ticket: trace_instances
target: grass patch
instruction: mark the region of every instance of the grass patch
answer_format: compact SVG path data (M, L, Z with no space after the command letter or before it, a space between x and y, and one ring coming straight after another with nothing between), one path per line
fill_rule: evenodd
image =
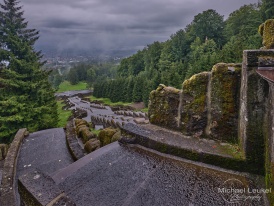
M148 107L142 109L139 111L146 112L147 114L148 110Z
M87 87L87 83L83 82L79 82L78 84L74 85L73 85L69 82L67 81L62 82L59 86L59 88L57 92L62 92L74 90L85 90Z
M66 125L68 118L72 115L72 111L68 110L63 110L62 108L65 104L61 102L63 101L57 101L58 109L58 115L59 119L58 123L58 127L64 127Z
M88 96L90 97L86 97L90 99L90 101L95 101L93 100L101 101L103 104L111 106L117 106L121 105L124 106L128 106L132 103L124 102L114 102L116 103L110 102L112 101L108 98L97 98L93 96Z
M239 146L240 145L232 144L225 144L227 145L223 145L222 147L226 153L230 154L231 155L236 159L240 159L240 160L244 159L244 155Z
M92 133L96 134L98 136L101 130L96 130L92 128L90 129Z

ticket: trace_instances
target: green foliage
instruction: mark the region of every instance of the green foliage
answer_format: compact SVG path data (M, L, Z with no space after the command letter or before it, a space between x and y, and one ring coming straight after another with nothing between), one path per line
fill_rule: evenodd
M207 39L212 39L217 43L218 47L222 46L224 41L223 36L224 21L222 16L215 11L215 10L210 9L208 10L203 12L195 16L189 28L189 35L195 37L199 37L203 42Z
M27 29L27 24L22 16L21 6L17 6L19 2L12 0L4 0L4 4L0 4L2 9L0 12L1 21L0 26L0 63L1 61L0 78L1 82L0 87L0 142L10 142L18 129L26 127L30 131L34 131L54 127L56 126L58 118L57 113L57 107L53 91L48 81L48 74L40 69L41 64L39 60L41 56L39 52L34 51L33 45L38 38L38 31L31 29Z
M155 42L147 46L142 50L131 56L122 60L120 64L117 68L117 75L111 78L112 82L107 78L102 79L95 84L94 89L94 95L100 97L108 97L114 100L139 101L143 101L147 106L148 102L149 90L155 89L160 83L180 89L183 81L195 74L205 71L210 71L215 64L219 62L242 62L242 53L244 49L255 49L261 47L261 37L257 32L258 26L262 23L261 12L258 5L254 4L246 5L231 13L228 19L224 21L223 16L219 14L214 10L210 9L195 16L192 22L184 29L182 29L171 35L170 39L164 42ZM118 87L119 93L117 93L114 87Z
M79 82L78 84L74 85L73 85L69 82L67 81L62 82L59 86L59 88L57 92L62 92L74 90L85 90L87 87L87 83L83 82Z
M79 79L78 74L76 70L75 69L71 69L67 76L67 80L73 85L75 85L80 81L80 77Z
M189 57L189 63L186 78L190 78L192 75L205 71L210 71L213 65L217 63L219 61L218 52L217 46L214 40L208 40L204 43L203 44L198 36L195 41L191 44L191 49Z
M58 125L56 126L60 127L64 127L66 124L68 120L68 119L72 114L71 110L65 110L61 109L66 105L63 103L61 102L63 101L57 101L58 109Z
M135 80L135 81L133 89L132 98L133 102L141 102L143 98L143 86L144 80L141 76L137 76Z
M268 19L273 19L274 17L274 4L273 0L262 0L262 3L260 11L261 11L262 20L264 21Z
M224 31L224 35L227 41L223 48L221 52L221 61L226 62L242 62L242 54L243 50L250 49L257 49L261 47L261 43L262 41L260 36L259 36L257 31L259 26L262 22L261 15L260 17L260 12L258 9L258 5L252 4L248 5L244 5L239 9L231 13L225 23L226 23Z

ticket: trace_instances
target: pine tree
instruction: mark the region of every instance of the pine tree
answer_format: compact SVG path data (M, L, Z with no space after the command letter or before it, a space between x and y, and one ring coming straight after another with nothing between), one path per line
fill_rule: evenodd
M4 0L4 4L0 4L1 9L0 12L0 62L2 66L0 68L0 142L10 142L18 129L25 127L30 131L34 131L49 128L56 126L58 120L57 107L53 91L48 81L48 74L40 69L41 65L40 61L41 57L40 52L36 52L33 47L35 42L38 38L38 32L34 29L27 29L28 24L23 17L22 7L18 6L19 2L14 0Z

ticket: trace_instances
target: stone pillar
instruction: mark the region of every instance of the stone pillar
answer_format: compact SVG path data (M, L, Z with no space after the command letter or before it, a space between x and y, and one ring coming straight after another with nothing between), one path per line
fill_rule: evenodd
M211 72L204 72L192 76L190 79L184 81L183 86L181 106L182 109L181 114L182 133L186 135L204 136L204 132L207 124L207 91L208 85L210 78Z
M241 64L233 64L219 63L213 66L210 82L210 85L207 92L208 100L207 104L208 110L208 119L206 131L207 136L219 140L223 142L238 143L238 137L237 133L238 129L238 120L239 98L240 92L241 70Z
M247 162L251 170L256 173L264 174L264 163L265 145L265 141L267 134L267 129L268 125L267 118L267 105L269 89L268 83L256 73L256 69L258 68L259 64L259 57L274 57L274 50L248 50L243 52L243 62L241 84L240 100L239 121L239 129L238 136L239 134L240 145L244 153Z
M266 138L265 165L265 172L266 188L272 188L272 193L268 194L270 202L273 204L274 202L274 190L273 192L274 186L274 83L270 83L269 90L269 102L268 100L269 105L267 115L268 113L268 126L267 131L268 133Z
M180 98L180 90L177 89L172 87L168 87L162 84L160 84L156 90L154 90L150 93L149 108L148 114L149 120L151 123L156 125L165 127L170 129L174 129L178 130L179 129L178 118L178 110L180 101L179 96Z

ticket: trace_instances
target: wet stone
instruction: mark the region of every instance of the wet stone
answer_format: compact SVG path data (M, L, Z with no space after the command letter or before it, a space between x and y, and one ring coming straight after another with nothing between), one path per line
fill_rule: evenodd
M51 177L48 176L39 171L34 171L20 177L19 180L19 187L20 195L23 197L29 198L34 197L37 201L43 205L45 205L52 201L51 200L55 198L62 193L62 192L51 178ZM29 194L27 194L26 190L27 190Z
M219 193L217 188L221 188L226 181L233 178L238 180L248 186L258 188L252 178L246 177L223 170L212 168L203 164L194 164L191 162L187 162L179 158L175 158L151 151L139 146L121 146L116 142L109 145L106 151L100 155L89 154L90 161L66 178L59 186L77 205L84 206L92 204L108 206L117 205L130 205L134 206L145 205L222 205L232 205L224 200L223 194ZM266 205L262 197L259 201L254 201L239 202L239 205ZM94 152L100 152L101 149Z

